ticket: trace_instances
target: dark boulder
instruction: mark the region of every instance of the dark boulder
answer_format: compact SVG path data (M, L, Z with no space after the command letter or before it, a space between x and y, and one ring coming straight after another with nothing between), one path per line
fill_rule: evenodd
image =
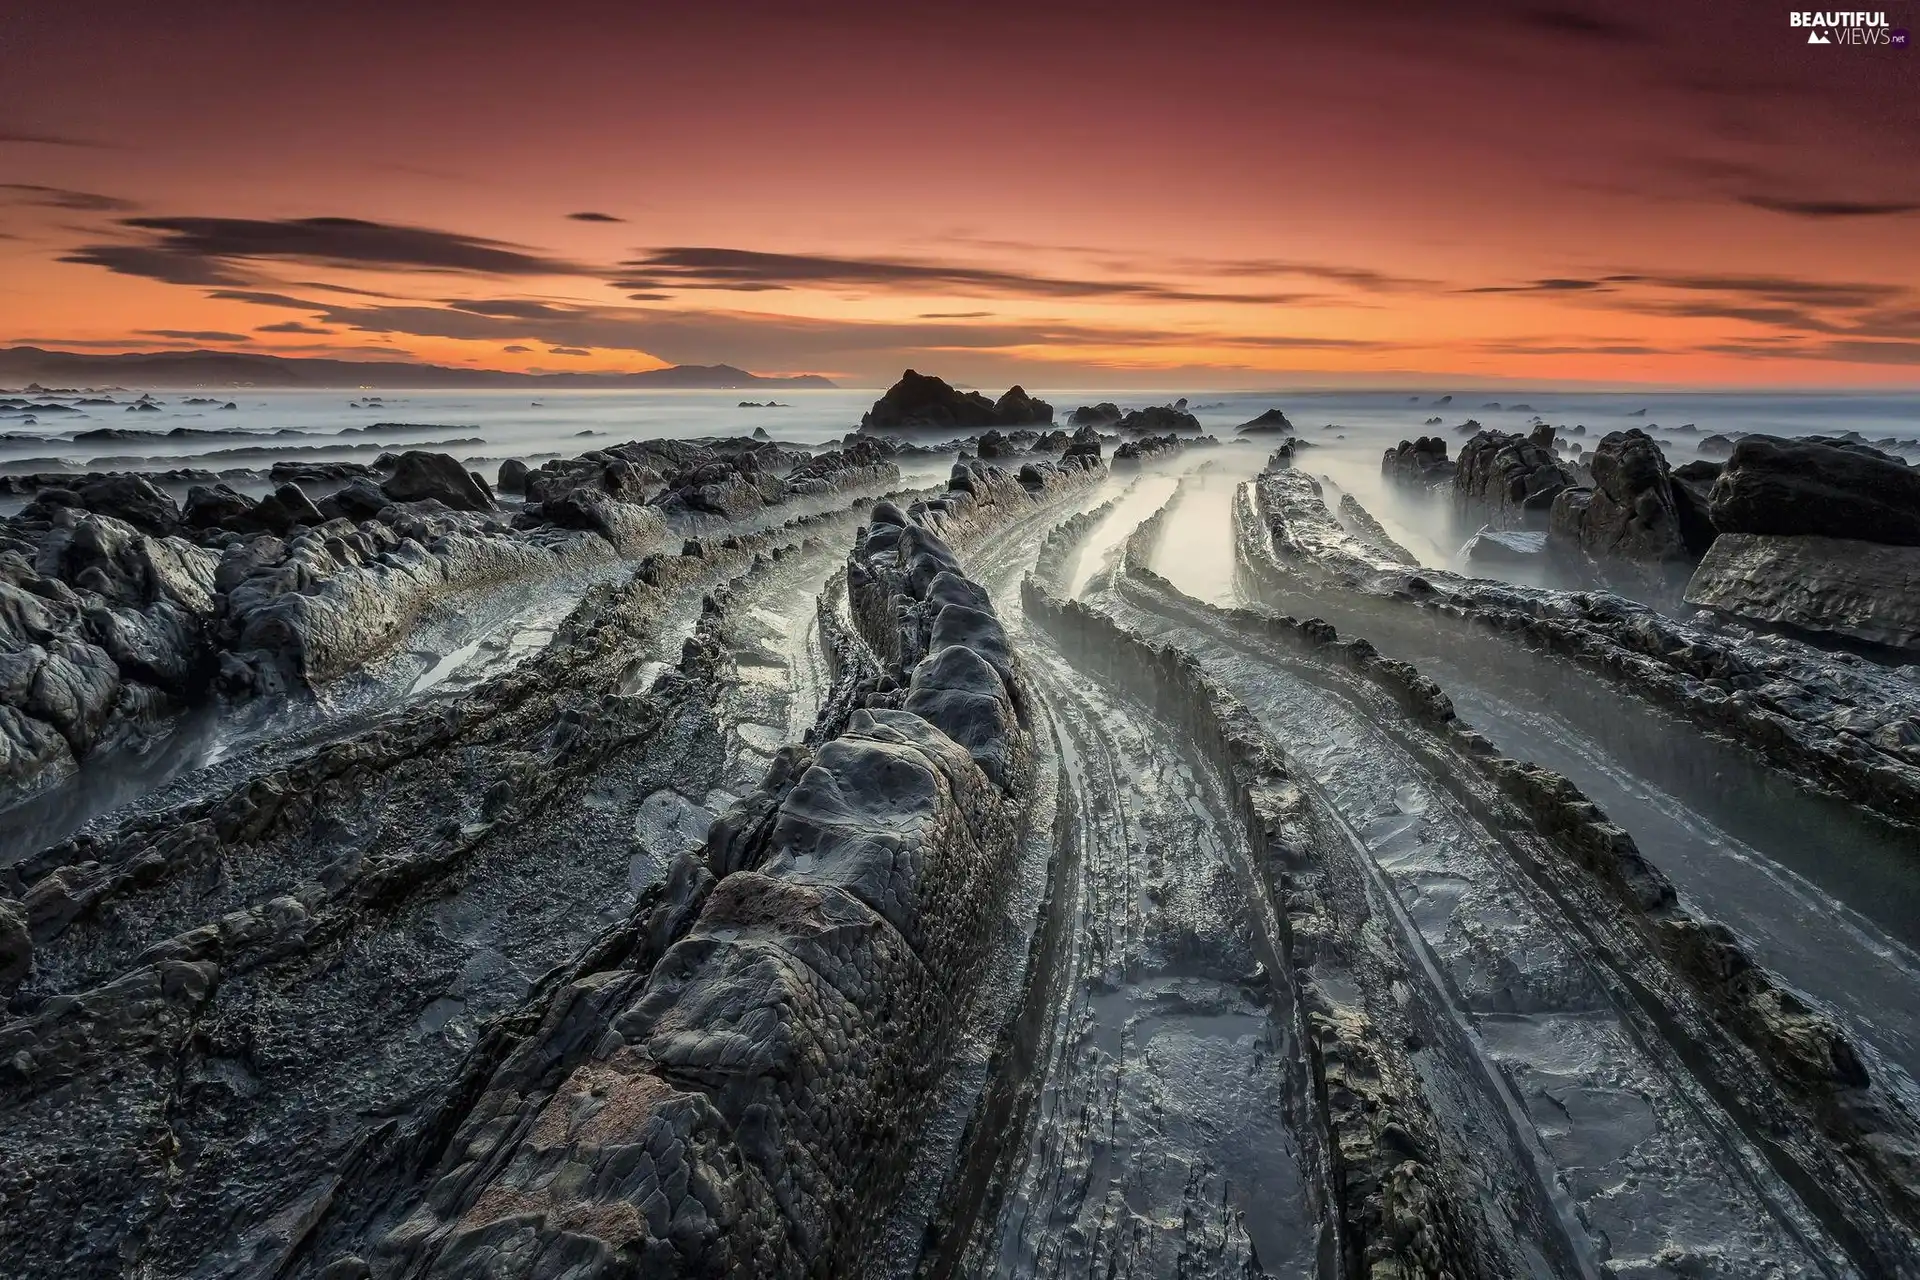
M1032 397L1018 385L1014 385L995 404L994 408L997 421L1002 425L1011 426L1051 424L1055 415L1052 404Z
M501 493L522 494L526 492L529 469L525 463L518 459L507 459L500 464L497 477L497 488Z
M1077 407L1069 416L1069 424L1077 427L1090 426L1106 426L1119 422L1124 415L1117 405L1111 402L1101 402L1092 406L1085 405Z
M1455 502L1463 511L1483 516L1494 528L1545 522L1555 497L1574 484L1574 476L1557 460L1552 447L1552 427L1543 427L1526 437L1495 431L1481 431L1462 446L1454 478Z
M259 528L253 514L258 504L251 498L234 490L224 483L197 485L189 489L182 519L188 527L201 530L221 528L242 532Z
M112 474L78 487L76 492L80 505L93 512L122 520L143 532L163 537L175 531L180 523L181 511L172 498L157 488L143 476L135 474Z
M449 455L414 450L404 453L396 459L392 475L381 486L384 492L396 502L409 502L433 499L454 510L484 512L494 510L492 498L467 470Z
M869 431L904 429L974 430L983 428L1042 424L1052 422L1053 406L1033 398L1018 386L1009 389L997 403L978 392L957 390L942 379L909 369L872 407L862 419L861 430Z
M333 493L321 499L317 505L320 513L327 519L344 518L356 523L376 518L392 501L376 483L364 477L357 478Z
M1089 461L1097 464L1102 458L1102 447L1098 431L1092 425L1083 425L1074 432L1064 450L1062 457L1063 462L1074 460Z
M990 429L981 436L977 443L978 456L984 459L1002 459L1012 457L1017 451L1012 442L997 429Z
M325 522L325 517L299 486L289 483L281 485L260 501L254 512L254 519L262 530L284 536L297 526L317 526Z
M1751 435L1737 444L1711 492L1711 520L1723 532L1791 536L1820 536L1903 546L1920 546L1920 473L1897 459L1866 446L1818 439L1793 440Z
M1282 410L1273 408L1265 411L1253 419L1241 425L1237 430L1242 433L1290 433L1295 429Z
M1197 419L1191 414L1171 406L1151 406L1127 412L1115 426L1121 432L1144 435L1185 434L1199 434L1202 428Z
M1607 434L1590 457L1594 488L1565 488L1552 502L1550 525L1551 537L1592 557L1651 563L1690 560L1705 552L1707 542L1689 542L1689 522L1680 505L1689 499L1679 494L1659 445L1644 430L1634 428Z
M1455 472L1455 464L1448 458L1446 441L1438 437L1422 437L1413 441L1404 440L1383 453L1382 475L1389 479L1431 487L1450 482Z

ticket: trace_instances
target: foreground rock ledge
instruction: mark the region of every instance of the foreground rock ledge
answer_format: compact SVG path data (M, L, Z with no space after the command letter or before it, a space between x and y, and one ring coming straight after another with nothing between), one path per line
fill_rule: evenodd
M606 1030L552 1088L491 1090L455 1138L441 1176L370 1258L376 1273L461 1276L850 1275L867 1252L914 1154L917 1133L972 990L1034 786L1023 683L987 591L966 575L947 535L964 540L1103 473L1097 464L1026 467L1018 477L970 459L956 466L947 494L905 510L881 502L847 564L849 603L863 643L875 655L849 704L836 694L806 747L784 748L764 784L713 825L701 867L682 878L699 914L641 983L603 1009Z

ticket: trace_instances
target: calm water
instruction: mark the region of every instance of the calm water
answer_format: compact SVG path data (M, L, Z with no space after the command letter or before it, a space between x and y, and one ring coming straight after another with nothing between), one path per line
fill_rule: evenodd
M345 390L160 392L156 412L128 412L136 390L111 394L118 403L26 418L16 411L0 411L0 471L150 467L263 468L278 460L363 460L394 447L437 447L486 472L508 456L534 461L628 439L749 434L758 428L779 441L822 445L851 431L878 393L872 389L772 391L479 391L392 393L365 399ZM1523 431L1537 413L1589 448L1607 431L1638 425L1652 431L1675 464L1695 458L1697 440L1719 431L1760 431L1789 435L1843 432L1920 442L1920 395L1452 393L1451 404L1435 393L1191 393L1188 399L1204 427L1227 439L1238 424L1271 407L1283 407L1310 448L1301 461L1378 510L1390 507L1377 483L1380 451L1405 437L1438 433L1455 449L1470 434L1456 429L1470 417L1487 426ZM1167 402L1168 394L1040 388L1034 392L1053 402L1061 421L1078 404L1110 398L1125 407ZM76 436L103 428L140 433L134 440L81 440ZM237 408L185 403L189 395L207 395ZM784 407L742 408L740 401L772 398ZM168 436L177 429L220 434Z

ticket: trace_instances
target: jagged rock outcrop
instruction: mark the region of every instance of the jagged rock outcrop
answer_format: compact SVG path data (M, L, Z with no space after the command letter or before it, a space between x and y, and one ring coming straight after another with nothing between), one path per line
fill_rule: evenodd
M1114 425L1116 430L1123 433L1145 435L1183 434L1199 434L1202 429L1196 417L1182 409L1169 406L1149 406L1127 412Z
M1783 536L1815 536L1907 546L1920 545L1920 472L1892 456L1863 445L1818 439L1791 440L1749 435L1736 445L1712 489L1711 514L1715 526L1723 532Z
M1062 464L1075 463L1085 465L1089 462L1096 465L1100 463L1102 455L1102 445L1097 429L1090 425L1083 425L1075 430L1065 446L1062 456Z
M1404 440L1383 453L1382 475L1388 479L1430 488L1451 484L1455 471L1455 464L1447 457L1447 441L1438 437L1423 437L1410 441Z
M1546 524L1554 498L1575 483L1575 477L1557 460L1552 447L1553 429L1542 426L1526 437L1482 429L1462 446L1453 480L1454 503L1461 511L1481 517L1496 527Z
M1751 435L1741 439L1711 485L1709 512L1728 545L1716 541L1685 590L1688 602L1738 617L1818 634L1908 649L1920 639L1920 524L1920 473L1892 456L1848 438L1784 439Z
M214 580L218 556L179 537L154 537L119 519L53 501L47 493L0 526L0 796L10 800L68 774L77 762L107 746L150 732L195 694L206 678L210 652L206 633L215 609Z
M1210 437L1203 437L1198 440L1188 440L1176 435L1169 434L1161 436L1145 436L1123 442L1114 451L1112 463L1115 468L1139 465L1150 460L1169 457L1192 445L1214 443Z
M1044 424L1052 422L1053 406L1031 397L1016 385L995 402L979 392L957 390L942 379L909 369L863 416L860 429L868 433L895 430L964 430Z
M1281 409L1271 408L1236 428L1239 433L1253 434L1291 433L1295 428Z
M1635 428L1609 434L1600 441L1589 461L1595 487L1565 489L1554 498L1550 513L1549 536L1562 546L1598 560L1622 560L1648 564L1687 563L1701 556L1712 542L1714 530L1705 510L1698 508L1693 491L1673 479L1659 445L1643 430Z
M550 1090L491 1089L467 1131L505 1138L455 1145L450 1167L380 1250L380 1257L436 1275L467 1276L511 1253L534 1267L566 1265L577 1276L613 1276L641 1257L655 1275L845 1275L869 1251L899 1189L979 965L1013 854L1032 771L1007 639L983 588L965 576L952 549L925 520L968 522L978 498L953 507L878 505L848 561L848 588L857 624L886 667L842 732L812 749L779 755L765 785L713 825L705 875L716 878L693 920L640 983L623 985L595 1011L610 1029ZM954 474L1011 498L977 461Z

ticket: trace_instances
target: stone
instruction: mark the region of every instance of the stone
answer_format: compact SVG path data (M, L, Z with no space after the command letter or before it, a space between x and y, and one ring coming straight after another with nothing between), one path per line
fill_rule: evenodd
M172 498L157 488L144 476L132 474L114 474L81 486L76 491L81 503L86 509L122 520L145 533L161 537L176 532L180 523L181 511Z
M940 378L908 369L862 418L861 430L871 432L900 429L972 430L998 426L1020 426L1051 422L1053 414L1052 406L1028 396L1019 386L1012 387L996 402L976 391L959 391Z
M1239 433L1252 434L1291 433L1295 428L1283 412L1276 407L1265 411L1253 419L1240 425L1237 429Z
M1605 435L1593 452L1590 463L1595 487L1563 489L1553 500L1549 526L1552 539L1597 559L1618 559L1646 563L1689 561L1704 553L1712 538L1710 529L1697 529L1681 511L1688 499L1678 495L1662 451L1652 437L1638 427Z
M1448 443L1440 437L1422 437L1415 440L1402 440L1396 447L1383 451L1382 474L1386 478L1431 488L1451 482L1456 469L1455 463L1447 457Z
M1574 484L1574 477L1557 459L1552 448L1552 429L1546 426L1525 437L1489 430L1480 431L1462 446L1453 481L1455 504L1464 511L1482 514L1495 528L1546 523L1554 498Z
M492 499L470 473L448 454L409 450L395 460L393 472L380 487L395 502L411 502L433 499L456 511L487 512L496 509Z
M1738 442L1711 492L1712 523L1723 532L1784 536L1816 536L1904 546L1920 546L1920 472L1891 456L1865 446L1816 439L1794 440L1752 435Z
M1720 534L1686 587L1686 602L1743 618L1897 648L1920 648L1920 548L1812 535L1776 536L1736 532Z
M1127 412L1115 425L1117 431L1147 435L1177 434L1181 433L1198 434L1202 429L1197 419L1186 411L1169 406L1151 406Z
M1090 427L1107 426L1119 422L1124 415L1122 410L1112 402L1101 402L1094 405L1085 405L1077 407L1069 416L1069 425L1080 427Z
M506 459L500 465L497 477L497 488L501 493L525 494L529 469L525 463L518 459Z

